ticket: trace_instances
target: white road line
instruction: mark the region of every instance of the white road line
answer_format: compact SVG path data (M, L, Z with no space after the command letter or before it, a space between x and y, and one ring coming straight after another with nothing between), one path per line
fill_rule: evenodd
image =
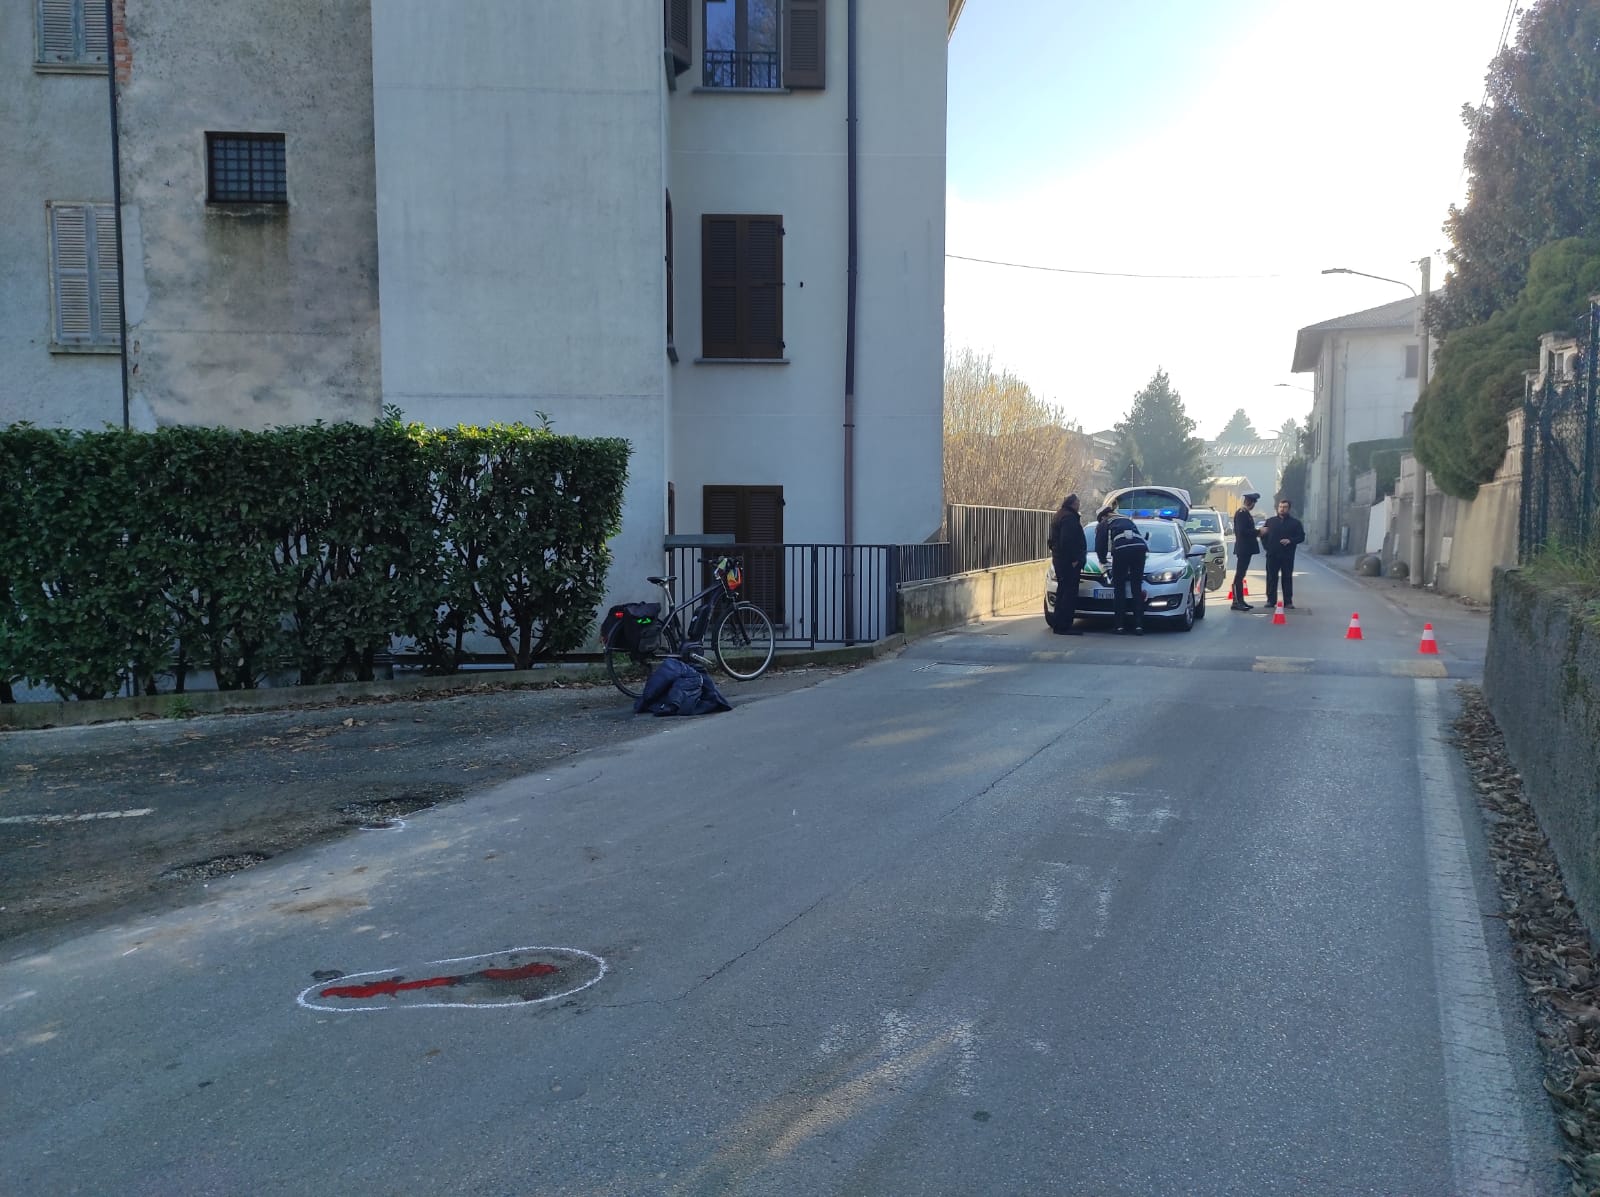
M1466 1196L1527 1193L1533 1177L1530 1143L1510 1060L1456 793L1444 746L1436 682L1418 678L1415 682L1418 756L1436 987L1444 1061L1446 1097L1456 1193Z
M1041 896L1037 912L1038 920L1037 926L1040 931L1055 931L1058 926L1061 895L1060 884L1047 874L1040 879Z
M154 812L155 807L129 810L96 812L70 815L60 814L49 814L6 816L0 816L0 824L54 824L146 816Z
M1004 918L1009 913L1010 907L1006 883L1002 880L996 880L991 886L991 899L990 904L983 917L989 922L997 922Z
M1106 932L1109 923L1110 911L1113 895L1113 886L1111 881L1107 880L1099 888L1096 895L1095 925L1093 936L1095 940L1101 939Z

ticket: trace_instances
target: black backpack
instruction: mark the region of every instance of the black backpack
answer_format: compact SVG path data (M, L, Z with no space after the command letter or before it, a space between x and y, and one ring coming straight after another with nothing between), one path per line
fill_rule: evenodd
M640 602L615 605L609 609L602 623L601 634L602 644L611 643L615 648L634 653L654 651L660 640L660 604ZM621 628L614 640L610 639L612 628L620 624Z

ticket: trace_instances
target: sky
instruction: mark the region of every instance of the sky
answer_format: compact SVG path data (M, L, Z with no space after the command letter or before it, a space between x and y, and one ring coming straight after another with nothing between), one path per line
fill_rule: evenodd
M1106 278L946 260L946 346L988 354L1090 432L1113 426L1158 368L1167 370L1201 436L1214 437L1238 407L1265 433L1310 411L1312 375L1289 373L1296 333L1306 325L1407 297L1397 284L1320 271L1341 266L1419 285L1418 259L1431 254L1433 287L1444 284L1447 210L1465 199L1463 104L1477 105L1507 17L1507 0L1343 0L1335 6L1292 0L968 0L949 48L947 254L1085 271L1244 277L1181 279Z

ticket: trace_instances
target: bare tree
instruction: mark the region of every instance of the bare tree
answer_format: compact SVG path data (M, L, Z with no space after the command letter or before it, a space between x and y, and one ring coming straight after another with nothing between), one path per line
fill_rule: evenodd
M944 486L946 503L1043 509L1055 509L1066 495L1089 487L1093 467L1092 446L1079 428L1063 419L1058 411L1033 394L1029 386L1009 370L996 371L992 358L967 348L946 356L944 391Z

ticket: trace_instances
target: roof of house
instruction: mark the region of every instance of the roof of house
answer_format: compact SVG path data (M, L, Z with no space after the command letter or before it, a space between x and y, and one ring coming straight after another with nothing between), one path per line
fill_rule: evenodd
M1275 438L1267 440L1252 442L1213 442L1207 446L1207 453L1221 458L1236 457L1256 457L1277 456L1293 448L1284 444L1284 438Z
M1291 373L1314 371L1326 335L1336 332L1406 332L1416 329L1422 299L1415 296L1361 311L1337 317L1301 328L1297 336Z

